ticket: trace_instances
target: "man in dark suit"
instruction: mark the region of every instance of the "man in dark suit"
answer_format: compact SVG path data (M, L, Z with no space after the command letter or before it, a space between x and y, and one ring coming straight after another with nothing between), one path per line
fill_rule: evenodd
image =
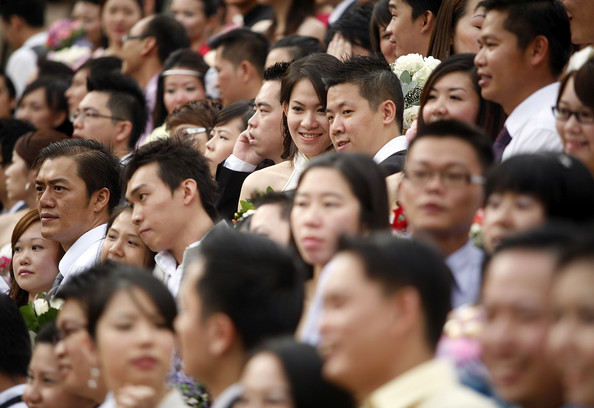
M368 154L382 167L387 176L402 170L407 146L406 138L401 136L404 106L403 95L400 82L396 75L392 73L387 62L377 57L356 57L345 61L333 77L328 79L327 114L330 124L330 135L336 151L350 151Z

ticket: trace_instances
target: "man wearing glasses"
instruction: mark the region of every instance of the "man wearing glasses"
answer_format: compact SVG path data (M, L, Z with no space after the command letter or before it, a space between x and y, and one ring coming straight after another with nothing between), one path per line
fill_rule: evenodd
M484 175L493 163L493 154L490 140L480 129L461 122L453 121L442 121L429 124L423 127L409 146L403 178L399 188L399 200L403 206L410 225L413 239L423 240L435 246L446 258L446 262L451 270L454 278L454 285L452 289L452 306L457 307L463 304L474 302L478 299L481 280L481 269L483 258L483 252L472 244L468 237L475 213L482 205L484 198Z
M142 91L135 81L120 74L111 74L88 78L88 93L81 101L77 110L71 114L71 119L74 129L73 138L92 139L98 141L110 149L116 156L122 160L132 151L145 128L148 116L144 96Z

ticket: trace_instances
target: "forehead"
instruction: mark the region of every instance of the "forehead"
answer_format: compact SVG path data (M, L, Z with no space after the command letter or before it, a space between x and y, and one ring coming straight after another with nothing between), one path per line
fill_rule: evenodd
M366 293L371 291L380 295L380 285L376 282L369 279L366 274L366 268L361 259L357 254L346 251L338 253L327 266L329 274L325 289L326 297L349 296Z
M130 35L141 35L150 21L151 21L153 17L149 16L144 18L140 20L132 27L130 31Z
M152 188L161 188L165 189L170 190L168 185L162 180L159 174L160 169L160 165L156 161L151 163L147 164L140 167L135 171L128 182L127 193L128 195L133 190L141 185L149 186Z
M85 323L87 319L86 318L86 314L80 303L76 300L71 298L66 300L60 309L60 312L57 317L56 320L58 327L66 321L75 321L79 323Z
M64 179L71 183L80 183L84 184L84 182L78 175L79 166L74 159L70 157L57 157L55 158L49 158L44 161L40 168L37 179L42 182L47 182L57 178Z
M92 108L97 110L108 109L109 94L104 92L93 91L86 94L81 101L78 108L83 109Z
M280 96L281 82L276 80L271 80L269 81L264 81L255 99L255 104L262 102L272 105L276 105L280 106Z
M358 103L367 102L367 100L361 95L359 86L355 84L349 83L344 83L342 84L335 85L329 88L327 97L328 101L328 105L346 102L354 103Z
M476 152L471 144L461 139L454 137L437 137L427 136L416 141L409 150L407 159L407 163L422 162L432 164L437 166L441 165L460 164L470 167L481 169L480 161Z
M486 14L481 28L480 37L490 36L503 37L511 36L517 39L516 35L505 29L504 23L509 13L505 11L493 10L489 10Z

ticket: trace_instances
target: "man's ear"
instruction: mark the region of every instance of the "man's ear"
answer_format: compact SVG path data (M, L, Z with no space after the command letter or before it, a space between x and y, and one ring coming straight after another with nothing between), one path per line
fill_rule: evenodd
M144 39L143 40L143 46L140 53L143 57L147 55L154 50L157 52L157 49L156 38L151 36Z
M210 354L219 357L223 355L231 348L235 341L237 335L235 327L229 317L222 313L216 313L209 317L206 329L209 342L207 347Z
M417 17L422 19L421 24L422 22L420 34L427 34L431 35L433 31L433 29L435 25L435 21L436 17L435 16L431 11L427 10L419 17Z
M182 190L183 200L186 205L190 203L195 199L198 194L198 189L197 185L196 180L190 178L183 180L180 186Z
M394 328L397 333L406 333L413 329L421 317L421 302L419 292L415 289L411 287L405 287L400 289L392 295L393 308L394 312Z
M93 193L90 200L94 210L97 214L101 212L108 206L110 197L110 192L107 187L103 187Z
M127 120L117 121L115 140L118 144L125 142L127 146L130 133L132 132L133 126L131 122Z
M532 66L536 66L544 64L549 64L549 42L547 38L542 35L537 35L528 46L526 52Z
M62 124L66 120L67 116L67 112L63 111L55 111L53 115L53 119L52 124L55 128Z
M387 100L378 105L378 110L380 110L381 114L382 121L384 125L389 125L395 121L396 117L396 107L393 101Z
M236 69L236 73L239 78L241 82L245 83L249 82L254 75L255 73L255 69L252 65L252 64L245 60L242 60Z

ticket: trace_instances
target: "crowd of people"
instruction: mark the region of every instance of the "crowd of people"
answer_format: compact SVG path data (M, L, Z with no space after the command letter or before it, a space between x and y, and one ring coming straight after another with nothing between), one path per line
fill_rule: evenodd
M0 408L331 407L401 408L594 407L594 297L594 2L581 0L72 0L70 21L46 22L46 0L0 0L1 33L11 51L0 79Z

